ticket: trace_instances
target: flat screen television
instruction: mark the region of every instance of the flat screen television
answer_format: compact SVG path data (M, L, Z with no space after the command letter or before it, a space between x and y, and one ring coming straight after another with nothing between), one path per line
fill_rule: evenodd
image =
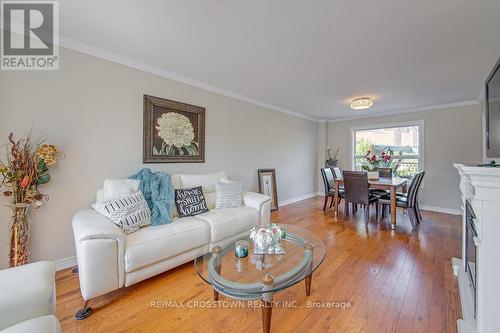
M485 95L486 99L485 103L486 137L486 154L488 158L500 158L500 59L499 59L486 81L485 88Z

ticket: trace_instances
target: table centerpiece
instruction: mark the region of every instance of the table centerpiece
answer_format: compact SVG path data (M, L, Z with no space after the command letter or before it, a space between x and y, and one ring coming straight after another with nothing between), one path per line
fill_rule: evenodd
M275 224L270 224L269 227L257 226L251 229L250 237L254 243L254 254L284 254L285 252L281 244L281 240L286 237L286 228L282 226Z

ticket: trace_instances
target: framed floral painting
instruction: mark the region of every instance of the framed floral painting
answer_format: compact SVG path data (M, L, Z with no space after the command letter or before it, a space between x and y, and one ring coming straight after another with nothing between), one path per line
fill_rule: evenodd
M143 163L203 163L205 160L205 108L188 104L151 96L144 94L143 133Z

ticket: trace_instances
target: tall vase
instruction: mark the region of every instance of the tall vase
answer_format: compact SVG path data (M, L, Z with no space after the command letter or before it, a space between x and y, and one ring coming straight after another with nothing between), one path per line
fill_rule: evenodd
M20 266L29 263L30 247L30 223L28 214L29 210L29 204L15 204L10 206L12 210L12 222L10 238L10 267Z

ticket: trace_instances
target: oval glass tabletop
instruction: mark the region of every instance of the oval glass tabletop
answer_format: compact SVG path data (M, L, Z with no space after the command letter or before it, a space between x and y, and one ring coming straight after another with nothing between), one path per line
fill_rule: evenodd
M301 281L306 279L306 291L309 295L310 285L310 278L312 274L319 266L325 258L326 250L324 243L317 235L304 228L287 224L278 224L286 228L286 237L280 242L285 254L254 254L254 243L250 238L250 230L247 235L219 247L214 247L210 253L195 259L194 264L196 271L200 277L217 291L228 296L240 299L253 299L261 297L265 293L275 292L289 287ZM235 254L235 243L240 240L245 240L249 242L248 256L244 258L238 258Z

